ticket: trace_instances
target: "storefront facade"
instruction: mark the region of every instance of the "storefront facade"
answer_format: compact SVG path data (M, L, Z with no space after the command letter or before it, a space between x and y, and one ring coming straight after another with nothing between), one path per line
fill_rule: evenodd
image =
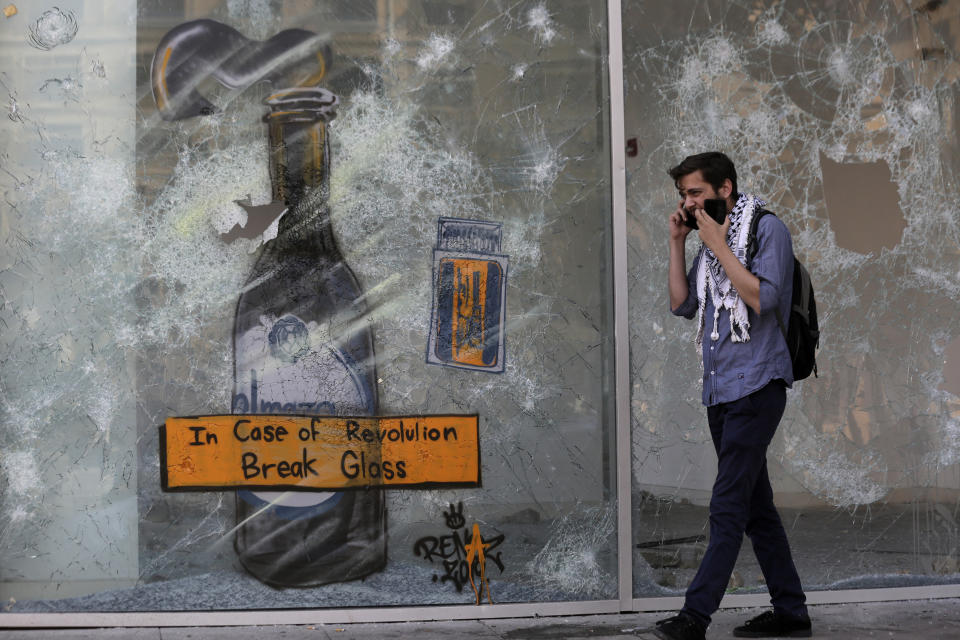
M76 2L48 8L9 5L0 27L7 118L2 121L0 457L0 593L2 626L156 625L478 618L674 608L705 549L709 493L716 464L702 405L694 326L669 314L666 285L666 219L677 199L666 169L690 153L719 148L737 163L742 189L761 195L787 226L815 285L822 333L817 375L795 385L768 459L774 488L811 602L960 595L960 325L956 321L960 267L960 136L960 19L950 3L717 2L404 0ZM724 604L766 603L764 581L747 547L741 555Z

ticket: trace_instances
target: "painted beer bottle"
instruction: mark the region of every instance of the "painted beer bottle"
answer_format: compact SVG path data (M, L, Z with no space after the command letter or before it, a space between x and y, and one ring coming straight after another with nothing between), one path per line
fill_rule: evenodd
M330 415L374 415L378 405L372 335L363 318L365 310L361 289L336 244L327 203L329 159L327 124L335 115L338 98L326 89L311 87L284 90L266 99L272 111L263 118L268 125L273 201L286 205L276 238L265 246L237 303L234 331L234 413L284 413ZM382 489L362 489L339 492L238 492L236 550L242 565L262 582L277 586L308 586L355 579L381 569L385 562L385 509Z

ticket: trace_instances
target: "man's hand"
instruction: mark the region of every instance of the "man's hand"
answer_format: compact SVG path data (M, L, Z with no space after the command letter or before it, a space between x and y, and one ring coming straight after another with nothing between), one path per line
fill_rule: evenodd
M715 222L703 209L697 208L694 213L698 224L700 237L701 241L716 255L720 254L722 248L727 248L727 243L726 238L731 222L729 215L726 216L722 225Z
M683 202L681 200L676 210L669 215L669 223L670 239L676 241L683 243L692 229L685 224L684 221L686 216L682 206Z
M695 209L695 215L699 227L700 239L715 255L743 301L757 313L761 313L759 298L759 279L740 263L727 243L726 238L731 222L729 215L725 217L723 225L718 224L702 209Z
M685 262L685 240L692 229L684 224L685 214L683 208L683 201L681 201L676 210L670 214L669 219L670 240L669 245L670 251L669 256L668 279L670 302L672 310L677 309L686 299L689 292Z

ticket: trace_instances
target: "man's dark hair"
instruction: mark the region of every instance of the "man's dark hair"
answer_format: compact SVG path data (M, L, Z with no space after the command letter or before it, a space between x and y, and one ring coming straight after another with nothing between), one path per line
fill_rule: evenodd
M725 180L729 179L732 184L734 199L738 193L736 170L733 162L723 153L714 151L688 156L678 165L669 169L668 173L678 187L680 178L700 170L706 183L711 185L715 191L719 190Z

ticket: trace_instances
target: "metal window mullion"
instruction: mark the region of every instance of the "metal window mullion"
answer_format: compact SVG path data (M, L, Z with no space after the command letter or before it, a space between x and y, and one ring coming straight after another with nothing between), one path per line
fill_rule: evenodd
M618 589L621 611L633 610L632 573L631 463L630 407L627 244L626 239L626 196L624 98L621 0L608 0L607 4L611 174L614 313L616 461L616 474L618 517L617 557L618 561Z

